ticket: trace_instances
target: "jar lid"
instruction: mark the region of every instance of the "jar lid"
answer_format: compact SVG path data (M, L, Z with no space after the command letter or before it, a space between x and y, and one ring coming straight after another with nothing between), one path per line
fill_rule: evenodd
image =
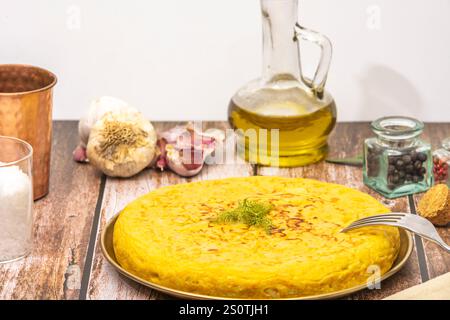
M372 122L372 130L379 136L383 138L388 140L395 141L406 140L414 138L418 136L423 132L424 126L423 122L413 118L397 116L391 116L378 119Z

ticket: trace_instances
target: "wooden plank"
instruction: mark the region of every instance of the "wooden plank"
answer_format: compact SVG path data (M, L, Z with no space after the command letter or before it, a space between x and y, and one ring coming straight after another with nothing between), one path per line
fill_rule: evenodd
M427 266L430 278L434 278L445 273L450 272L450 255L433 243L427 240L423 240L426 258ZM447 124L429 124L425 126L423 138L431 143L434 149L439 148L442 140L450 136L450 124L446 123ZM438 231L443 240L450 244L450 226L442 227L437 228ZM416 208L423 194L417 194L414 198Z
M227 164L210 166L206 166L198 176L188 179L182 178L170 172L161 173L154 170L146 170L136 177L127 180L121 179L108 179L106 185L101 214L101 221L99 229L99 236L106 223L128 203L139 196L147 193L159 187L181 183L185 183L193 181L216 179L235 176L248 176L253 175L253 167L244 163L239 164ZM90 299L164 299L169 297L135 283L118 274L109 264L104 258L98 244L99 238L97 238L97 242L87 298ZM224 122L218 123L205 123L205 128L217 128L224 129L228 127ZM156 123L155 126L158 131L166 130L176 124L172 123Z
M93 215L99 191L100 175L90 166L77 164L72 161L72 151L78 143L77 122L54 122L53 147L51 165L51 183L49 195L43 199L35 202L34 211L35 220L33 229L34 245L32 254L25 259L12 263L0 265L0 299L78 299L80 284L92 222Z
M260 175L272 175L291 177L299 177L315 179L322 181L340 184L363 191L371 195L387 206L393 211L409 211L408 202L406 197L395 200L389 200L382 197L375 192L365 186L362 181L362 169L357 167L335 165L322 162L314 165L298 168L286 169L261 167L256 171ZM330 157L348 157L357 155L361 153L364 139L368 137L372 136L368 123L340 123L330 138ZM350 297L350 299L380 299L417 284L421 283L420 271L416 252L414 252L405 267L396 275L381 284L381 290L365 290Z

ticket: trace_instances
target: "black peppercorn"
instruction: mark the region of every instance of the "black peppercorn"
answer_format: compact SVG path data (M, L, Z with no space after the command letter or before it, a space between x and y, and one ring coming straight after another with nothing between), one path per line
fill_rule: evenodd
M398 174L394 174L392 177L392 182L394 183L398 183L399 181L399 175Z
M414 163L414 167L416 170L420 170L421 167L422 169L422 162L418 160L417 159Z
M395 165L398 170L401 170L403 168L404 164L403 160L397 160L396 165Z
M405 171L408 173L412 173L414 170L414 166L411 164L407 164L409 165L405 166Z
M428 158L426 153L420 152L422 153L418 153L417 155L417 159L422 162L425 162L427 159Z
M411 163L412 159L410 155L404 155L402 158L403 162L407 165L407 164Z

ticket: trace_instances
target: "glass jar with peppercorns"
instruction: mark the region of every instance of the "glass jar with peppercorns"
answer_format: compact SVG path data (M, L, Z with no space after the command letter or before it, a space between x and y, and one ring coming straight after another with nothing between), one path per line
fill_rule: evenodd
M433 168L434 180L436 184L446 184L450 186L449 172L450 160L450 138L446 138L442 143L442 147L439 149L433 152Z
M424 124L418 120L406 117L387 117L376 120L372 124L372 129L376 136L365 141L364 154L364 183L387 198L395 198L428 190L433 182L431 154L431 145L419 138L424 128Z

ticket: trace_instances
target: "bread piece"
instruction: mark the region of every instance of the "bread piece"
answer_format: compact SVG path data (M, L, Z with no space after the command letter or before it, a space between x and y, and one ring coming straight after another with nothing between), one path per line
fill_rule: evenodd
M450 221L450 195L449 188L444 184L438 184L429 190L423 197L419 203L418 207L418 211L421 216L426 218L432 222L436 226L446 226Z
M384 299L387 300L450 300L450 273L448 273L443 275L421 284L407 289Z

